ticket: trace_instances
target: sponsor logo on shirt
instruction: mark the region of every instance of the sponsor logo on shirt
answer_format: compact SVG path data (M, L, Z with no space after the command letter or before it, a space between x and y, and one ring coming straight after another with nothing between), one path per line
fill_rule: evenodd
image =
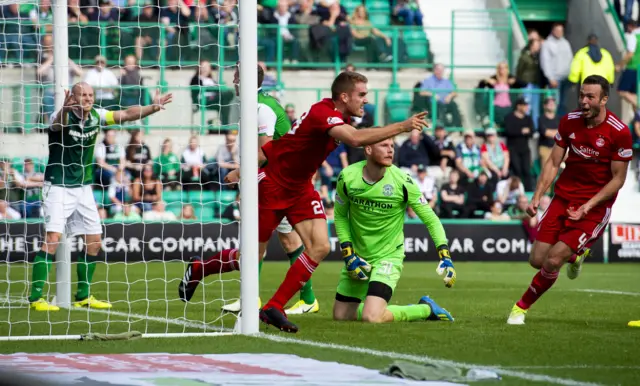
M597 151L588 147L581 145L577 148L573 145L571 145L571 148L576 154L585 159L591 159L595 157L599 157L600 153Z
M596 146L601 147L603 147L605 143L605 140L602 138L598 138L596 141Z
M79 140L88 138L92 137L96 135L99 129L95 129L85 133L73 130L71 130L68 132L70 136L72 136L75 140Z
M341 118L337 117L330 117L327 119L327 123L330 125L332 125L343 124L344 122Z
M372 201L360 198L353 198L352 201L355 204L363 206L369 208L392 209L393 205L390 203L384 203Z
M628 149L620 148L618 151L618 155L622 158L629 158L633 156L633 151L632 149Z

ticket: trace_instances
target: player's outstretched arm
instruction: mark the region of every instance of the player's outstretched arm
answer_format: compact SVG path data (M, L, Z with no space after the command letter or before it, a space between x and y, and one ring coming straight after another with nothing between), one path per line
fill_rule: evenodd
M161 95L158 89L156 92L151 105L147 106L133 106L125 110L113 112L113 123L117 124L142 119L159 111L164 110L166 105L172 102L172 93Z
M536 214L540 199L549 188L555 179L558 173L558 171L566 153L566 149L556 144L555 144L548 159L545 163L538 181L534 195L527 211L530 216L535 216Z
M65 90L65 99L62 108L58 112L53 115L51 119L50 130L53 131L59 131L68 124L68 113L73 107L77 105L77 101L73 95L69 90Z
M425 120L426 113L423 112L415 115L408 119L402 122L396 123L380 128L370 128L357 130L352 126L347 124L336 126L330 129L329 135L352 147L359 147L377 143L381 141L395 136L404 132L409 132L413 130L422 130L428 126Z

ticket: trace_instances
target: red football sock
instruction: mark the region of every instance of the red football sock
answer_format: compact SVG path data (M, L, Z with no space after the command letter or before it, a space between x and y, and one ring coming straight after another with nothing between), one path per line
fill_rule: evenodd
M572 264L575 263L578 255L576 254L574 254L569 258L568 263Z
M304 285L311 277L318 264L308 257L307 253L302 253L294 263L290 267L283 282L274 295L265 306L264 309L274 307L282 312L285 305Z
M238 251L237 249L225 249L214 255L202 262L204 269L200 269L194 266L193 273L194 271L194 277L197 272L203 272L203 278L213 274L220 274L239 270L239 263L237 259ZM195 276L194 281L198 279Z
M542 268L534 277L530 286L517 303L517 306L523 309L529 309L532 304L533 304L554 284L558 277L558 272L549 272Z

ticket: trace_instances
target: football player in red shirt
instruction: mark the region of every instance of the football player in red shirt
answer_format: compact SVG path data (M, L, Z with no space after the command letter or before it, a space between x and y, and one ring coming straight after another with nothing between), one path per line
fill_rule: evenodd
M597 75L591 75L584 80L580 90L579 109L568 114L561 119L550 158L545 164L534 195L527 210L529 215L535 216L541 198L555 179L566 154L565 167L555 185L553 200L541 218L538 233L530 254L529 263L539 271L522 297L513 307L507 323L514 325L524 324L526 314L531 305L554 284L563 265L568 262L567 274L570 279L575 279L580 272L583 261L589 254L589 247L600 238L606 227L619 190L624 185L629 164L633 155L631 133L627 126L611 112L605 109L611 87L606 79Z
M288 270L284 281L273 296L260 311L260 320L287 332L298 332L298 327L287 319L283 309L292 296L307 282L318 265L330 251L326 219L321 199L311 183L311 179L329 154L342 142L354 148L376 143L404 132L420 130L427 126L424 113L417 114L403 122L392 124L382 128L356 129L347 123L352 116L360 117L364 116L364 106L367 102L367 77L355 72L344 72L336 77L331 88L332 96L315 104L294 123L290 132L277 140L266 143L262 148L266 160L260 155L262 169L258 172L259 184L259 229L260 257L262 257L273 231L285 216L300 236L306 249ZM196 259L191 262L180 285L180 296L188 301L192 296L200 280L207 275L239 270L238 251L233 249L222 251L203 262ZM353 270L360 270L360 265L354 264Z

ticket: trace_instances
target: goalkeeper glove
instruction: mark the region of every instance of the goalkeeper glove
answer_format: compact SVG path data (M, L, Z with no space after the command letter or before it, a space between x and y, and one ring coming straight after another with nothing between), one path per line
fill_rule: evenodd
M366 273L371 272L371 268L370 264L360 257L356 255L352 245L349 241L341 244L342 251L342 255L346 266L347 271L350 277L355 280L360 280L365 281L369 279Z
M438 248L438 253L440 260L438 265L436 271L440 276L444 276L444 282L446 287L451 288L455 284L456 278L456 272L452 261L450 256L450 252L447 245L443 245Z

